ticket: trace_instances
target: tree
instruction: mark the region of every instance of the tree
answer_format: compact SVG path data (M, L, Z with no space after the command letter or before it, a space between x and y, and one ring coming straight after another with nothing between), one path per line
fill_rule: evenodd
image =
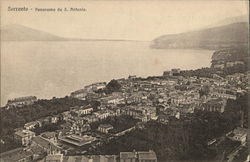
M200 96L206 95L204 96L208 95L208 94L210 90L209 91L209 87L210 86L207 85L203 86L199 92Z
M105 91L107 94L111 94L113 92L118 92L120 90L121 86L118 81L113 79L113 80L110 81L106 86Z

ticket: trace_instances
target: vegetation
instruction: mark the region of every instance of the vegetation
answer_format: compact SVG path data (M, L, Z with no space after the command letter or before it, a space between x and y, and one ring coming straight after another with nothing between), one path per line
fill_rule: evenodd
M131 151L136 150L143 151L147 151L151 149L155 151L159 160L181 160L193 158L198 159L202 159L205 155L207 159L209 157L205 154L209 154L209 150L206 147L205 142L201 142L199 139L203 137L201 136L197 139L195 134L196 132L189 131L187 123L182 122L175 120L177 121L172 121L172 125L167 126L153 121L146 124L145 129L138 129L114 140L107 144L101 147L94 153L113 154L117 154L122 151Z
M118 81L113 79L113 80L110 81L106 86L105 90L106 94L111 94L112 92L116 92L120 90L121 86Z
M110 132L113 133L117 133L132 127L136 125L137 121L138 122L140 121L136 119L133 119L132 117L124 115L121 116L109 117L101 121L98 121L90 124L92 130L96 130L100 124L110 124L115 128Z
M200 78L198 77L212 78L214 74L216 74L222 77L224 77L228 75L231 75L237 73L245 73L248 69L247 65L245 64L241 64L230 67L227 67L223 69L209 68L204 68L193 70L185 70L181 71L181 75L187 77L195 77L193 76Z
M147 123L144 129L138 129L123 136L109 142L91 153L96 154L117 154L122 151L133 151L134 149L142 151L151 149L155 151L159 160L159 161L170 160L195 160L200 161L205 159L208 160L214 160L217 154L220 154L223 148L229 146L236 146L239 144L237 143L225 141L219 150L210 149L207 144L209 140L223 136L236 127L240 125L240 110L247 112L248 106L247 107L248 95L239 97L237 100L229 100L226 106L226 111L223 113L198 111L181 120L173 119L170 120L168 125L164 125L153 121ZM247 113L245 113L244 122L247 127Z
M96 91L96 93L100 93L111 94L113 92L119 92L121 87L121 85L118 81L113 79L114 80L112 80L108 83L104 89L100 89Z
M228 62L233 61L242 61L246 63L247 65L248 51L248 47L246 46L238 46L240 47L228 48L227 48L215 51L212 57L212 63L216 63L218 61L224 61ZM229 54L231 55L228 55Z
M189 77L194 76L201 77L212 78L213 74L214 74L218 71L217 70L210 68L200 68L202 69L191 70L187 70L181 71L181 75L184 76Z
M64 123L64 121L60 121L57 123L50 123L40 126L42 127L36 127L35 129L31 130L37 134L35 135L38 135L44 132L50 132L58 130L62 127L59 126Z
M206 85L204 86L203 86L199 92L200 97L201 96L205 96L203 95L207 96L209 92L209 87L210 86Z
M245 162L247 158L248 154L249 156L249 151L247 146L243 147L239 152L239 153L233 161L234 162Z

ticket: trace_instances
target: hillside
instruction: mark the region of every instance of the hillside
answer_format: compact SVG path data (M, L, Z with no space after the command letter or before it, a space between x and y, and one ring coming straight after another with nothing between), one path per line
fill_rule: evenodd
M240 48L231 48L218 50L213 53L211 63L212 63L211 67L214 68L218 68L222 69L229 68L233 68L237 67L239 69L237 70L242 69L243 71L247 70L247 66L249 59L248 48L238 47Z
M196 31L182 33L178 34L166 35L156 38L153 42L151 47L154 48L164 49L165 48L194 48L215 49L219 49L223 47L232 47L242 45L247 45L248 39L248 23L246 22L237 22L239 23L228 24L230 25L225 25L217 27L213 27Z
M65 38L60 37L46 32L34 29L20 25L12 24L14 25L9 25L1 27L1 40L4 41L52 41L65 40Z
M248 15L240 15L242 16L230 17L226 18L222 20L208 26L205 28L210 28L215 27L227 25L235 23L246 22L248 22Z
M45 32L44 31L35 29L21 25L17 24L13 24L11 25L2 26L1 29L1 40L4 41L133 41L137 42L139 40L135 40L117 39L102 39L98 38L94 39L82 38L70 38L62 37Z

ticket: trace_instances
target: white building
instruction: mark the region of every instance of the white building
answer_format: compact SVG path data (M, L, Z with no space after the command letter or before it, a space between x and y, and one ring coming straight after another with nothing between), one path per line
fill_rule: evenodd
M31 131L27 130L20 130L16 132L15 132L14 136L15 140L25 146L29 145L31 142L31 140L34 136L35 138L35 133Z
M109 130L113 129L113 126L109 124L101 124L100 126L99 124L98 131L99 131L103 133L108 133L109 131Z
M87 107L81 106L79 111L81 115L82 114L85 114L83 115L90 114L93 112L93 108L91 107Z

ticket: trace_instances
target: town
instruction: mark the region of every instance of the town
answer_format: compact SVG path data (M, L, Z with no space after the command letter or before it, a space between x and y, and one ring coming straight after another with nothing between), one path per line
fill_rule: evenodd
M13 129L13 136L12 140L16 142L16 147L1 153L1 160L6 161L92 161L148 161L153 162L174 159L178 156L188 160L190 150L194 149L192 157L197 156L198 160L203 158L220 159L227 161L239 160L239 153L247 157L247 106L243 107L241 101L247 97L249 89L248 81L249 71L222 76L221 74L224 66L213 65L216 72L207 77L197 74L191 74L178 68L163 72L163 76L155 76L144 78L134 76L113 80L108 83L102 82L91 84L69 94L65 100L72 100L72 104L59 111L54 111L50 115L28 122L19 122L24 124ZM41 107L46 105L45 101L40 101L34 96L29 96L9 100L6 106L1 111L11 112L18 109L28 108L34 106ZM50 103L58 106L56 108L60 109L59 99L53 98ZM243 62L235 62L225 64L231 67L244 64ZM5 146L8 140L1 135L1 145ZM1 118L1 127L5 127L8 122L4 123L4 119ZM208 152L206 156L198 155L200 151ZM198 130L202 124L204 130ZM239 108L231 106L237 104ZM202 146L195 145L200 142ZM175 145L170 147L166 144Z

